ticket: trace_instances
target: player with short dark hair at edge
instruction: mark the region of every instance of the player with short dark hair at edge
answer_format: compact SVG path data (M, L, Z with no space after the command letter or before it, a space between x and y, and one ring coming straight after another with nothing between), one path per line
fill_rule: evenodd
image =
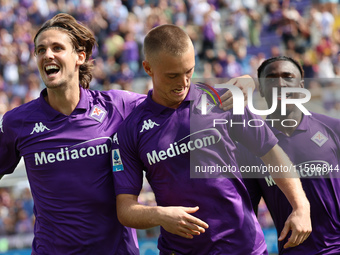
M23 156L34 202L35 227L32 248L32 255L46 254L131 255L139 253L135 230L122 226L117 218L111 163L111 153L112 137L121 123L146 96L121 90L99 91L90 90L89 86L92 76L93 61L91 59L92 51L96 43L94 36L91 31L68 14L61 13L44 23L37 33L34 39L36 60L41 77L46 86L39 98L7 112L0 122L0 175L9 174L14 171L19 161ZM255 87L252 79L235 79L233 84L241 88ZM233 98L226 94L222 106L228 108Z
M306 254L311 255L340 254L340 172L339 168L340 158L340 120L312 112L308 115L303 114L297 105L287 105L286 115L282 115L280 106L266 119L276 119L273 126L269 125L279 141L279 145L283 148L295 165L311 207L312 232L305 242L295 247L285 249L284 244L288 239L278 241L279 254L295 255ZM281 88L304 88L304 73L300 63L289 57L282 56L268 59L258 68L259 88L261 94L265 99L270 108L273 100L273 88L277 88L279 99L281 95ZM263 197L272 217L278 233L285 227L285 220L292 210L291 206L272 178L267 174L257 173L251 178L245 178L244 180L250 194L253 206L257 210L259 200ZM245 167L260 166L263 162L241 145L239 163ZM286 96L291 99L303 97L302 93L290 93ZM285 121L285 125L281 124L283 120L289 120L290 122Z
M136 228L148 228L161 225L161 233L158 243L160 254L194 255L199 254L236 254L243 255L268 254L263 233L253 211L249 196L241 178L234 153L236 149L234 138L246 145L266 162L275 165L289 165L290 161L283 151L276 145L277 140L268 127L254 129L240 126L220 125L213 126L213 119L233 120L239 122L255 117L246 107L244 115L233 116L231 111L224 112L210 102L209 113L202 116L200 99L204 91L190 82L195 67L194 48L189 36L180 28L174 25L162 25L151 30L144 39L145 60L143 66L147 74L152 78L153 89L149 91L147 99L123 122L116 135L113 150L116 156L113 161L114 176L117 201L118 218L124 225ZM287 243L288 247L298 245L307 238L311 230L309 215L309 203L305 196L299 178L282 178L292 176L279 173L274 178L280 186L293 206L294 210L287 220L287 229L293 231L293 236ZM157 206L147 206L138 203L138 196L142 188L143 170L155 194ZM229 171L217 171L227 166ZM216 171L207 172L213 166Z

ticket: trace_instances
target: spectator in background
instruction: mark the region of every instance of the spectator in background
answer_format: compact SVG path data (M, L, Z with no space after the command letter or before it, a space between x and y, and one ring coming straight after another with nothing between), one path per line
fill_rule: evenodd
M236 61L236 57L232 54L228 54L227 57L226 75L226 76L232 78L243 75L242 74L242 72L241 65Z
M127 64L129 68L132 72L133 73L133 77L138 75L139 69L139 47L137 42L136 42L134 34L132 32L128 32L125 36L124 41L124 43L120 60L121 65L126 64Z
M21 208L16 212L17 221L16 219L15 226L15 232L19 234L30 233L34 232L33 231L33 222L31 218L28 215L27 211Z

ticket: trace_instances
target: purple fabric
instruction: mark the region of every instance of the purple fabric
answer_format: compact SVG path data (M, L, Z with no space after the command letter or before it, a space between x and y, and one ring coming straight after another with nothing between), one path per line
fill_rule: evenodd
M13 172L21 157L24 158L28 176L34 201L34 212L36 219L34 231L33 254L139 254L135 231L121 225L116 216L115 196L110 165L110 149L112 141L111 135L116 131L119 125L144 97L140 95L116 90L104 92L81 89L81 99L75 110L68 116L61 114L50 107L44 99L46 89L41 92L41 97L6 113L3 119L0 131L0 174L8 174Z
M302 184L311 205L311 215L313 230L308 239L298 246L293 248L285 249L282 246L287 242L287 238L283 241L279 243L279 254L299 255L302 254L340 254L340 170L338 170L340 161L340 144L339 140L340 128L340 120L331 118L320 114L312 113L312 116L304 116L302 121L293 134L288 137L273 127L272 129L279 140L279 145L283 148L297 168L300 173ZM262 195L265 200L268 208L273 218L278 234L282 231L284 224L292 209L288 201L272 179L268 174L257 175L255 179L244 179L246 185L248 189L254 206L256 207ZM255 157L245 149L241 148L240 164L246 166L258 166L264 163L260 159ZM318 165L325 166L329 170L331 165L333 170L328 173L320 174L310 169Z
M118 143L114 143L113 149L119 149L123 164L124 170L114 173L116 194L131 194L138 195L142 187L143 175L143 168L156 197L157 204L161 206L197 206L201 208L193 215L207 222L210 226L205 233L190 240L168 233L162 227L158 246L162 254L169 254L172 250L179 254L267 254L263 234L251 207L249 197L238 170L234 153L236 149L234 139L238 140L249 146L251 150L262 156L266 153L276 144L277 140L268 128L243 128L241 124L232 126L224 125L211 126L214 118L229 120L233 119L236 123L251 118L256 118L246 109L245 116L233 116L231 111L224 112L217 107L213 107L207 116L203 116L198 108L202 91L192 86L190 93L182 104L176 109L167 108L154 102L151 98L152 91L150 91L148 97L127 119L122 125L117 133ZM224 166L229 166L235 167L235 172L225 173L213 173L197 172L197 167Z

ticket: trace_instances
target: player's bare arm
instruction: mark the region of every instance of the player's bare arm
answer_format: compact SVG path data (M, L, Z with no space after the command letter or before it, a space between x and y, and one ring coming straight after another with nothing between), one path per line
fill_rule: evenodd
M279 237L279 241L284 239L291 230L292 232L288 242L284 246L284 248L293 247L298 245L305 241L311 233L312 229L310 215L310 205L308 200L302 187L301 182L296 173L293 169L289 172L271 173L274 180L278 186L285 195L293 209L292 212L286 221L283 229ZM272 166L288 166L288 168L293 165L284 151L276 144L268 153L261 158L263 162Z
M117 196L117 208L118 218L121 223L126 226L138 229L145 229L157 226L162 226L167 231L185 238L192 239L194 235L199 235L205 232L205 229L209 227L208 224L197 218L191 215L199 209L198 207L177 207L173 206L169 207L153 206L146 206L138 203L137 196L128 194L121 194Z

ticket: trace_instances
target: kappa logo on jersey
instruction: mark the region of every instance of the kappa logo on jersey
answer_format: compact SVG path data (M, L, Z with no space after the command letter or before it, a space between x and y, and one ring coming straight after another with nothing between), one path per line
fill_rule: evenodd
M90 115L90 117L94 119L99 122L102 122L105 117L107 113L104 109L96 105L92 108Z
M1 118L0 121L0 132L4 133L3 128L3 118Z
M115 133L115 135L113 137L113 143L115 143L119 145L119 143L117 133Z
M329 139L323 134L319 131L310 139L314 142L320 147Z
M40 123L35 123L35 127L34 127L32 132L29 134L33 134L34 132L38 133L43 132L46 130L51 130L44 125L43 124L42 122L38 122Z
M158 126L160 125L154 122L150 119L148 121L144 120L144 123L140 132L143 132L144 130L148 130L153 128L154 126Z
M121 171L124 170L123 164L121 158L120 154L119 149L116 149L112 150L112 160L113 172Z

